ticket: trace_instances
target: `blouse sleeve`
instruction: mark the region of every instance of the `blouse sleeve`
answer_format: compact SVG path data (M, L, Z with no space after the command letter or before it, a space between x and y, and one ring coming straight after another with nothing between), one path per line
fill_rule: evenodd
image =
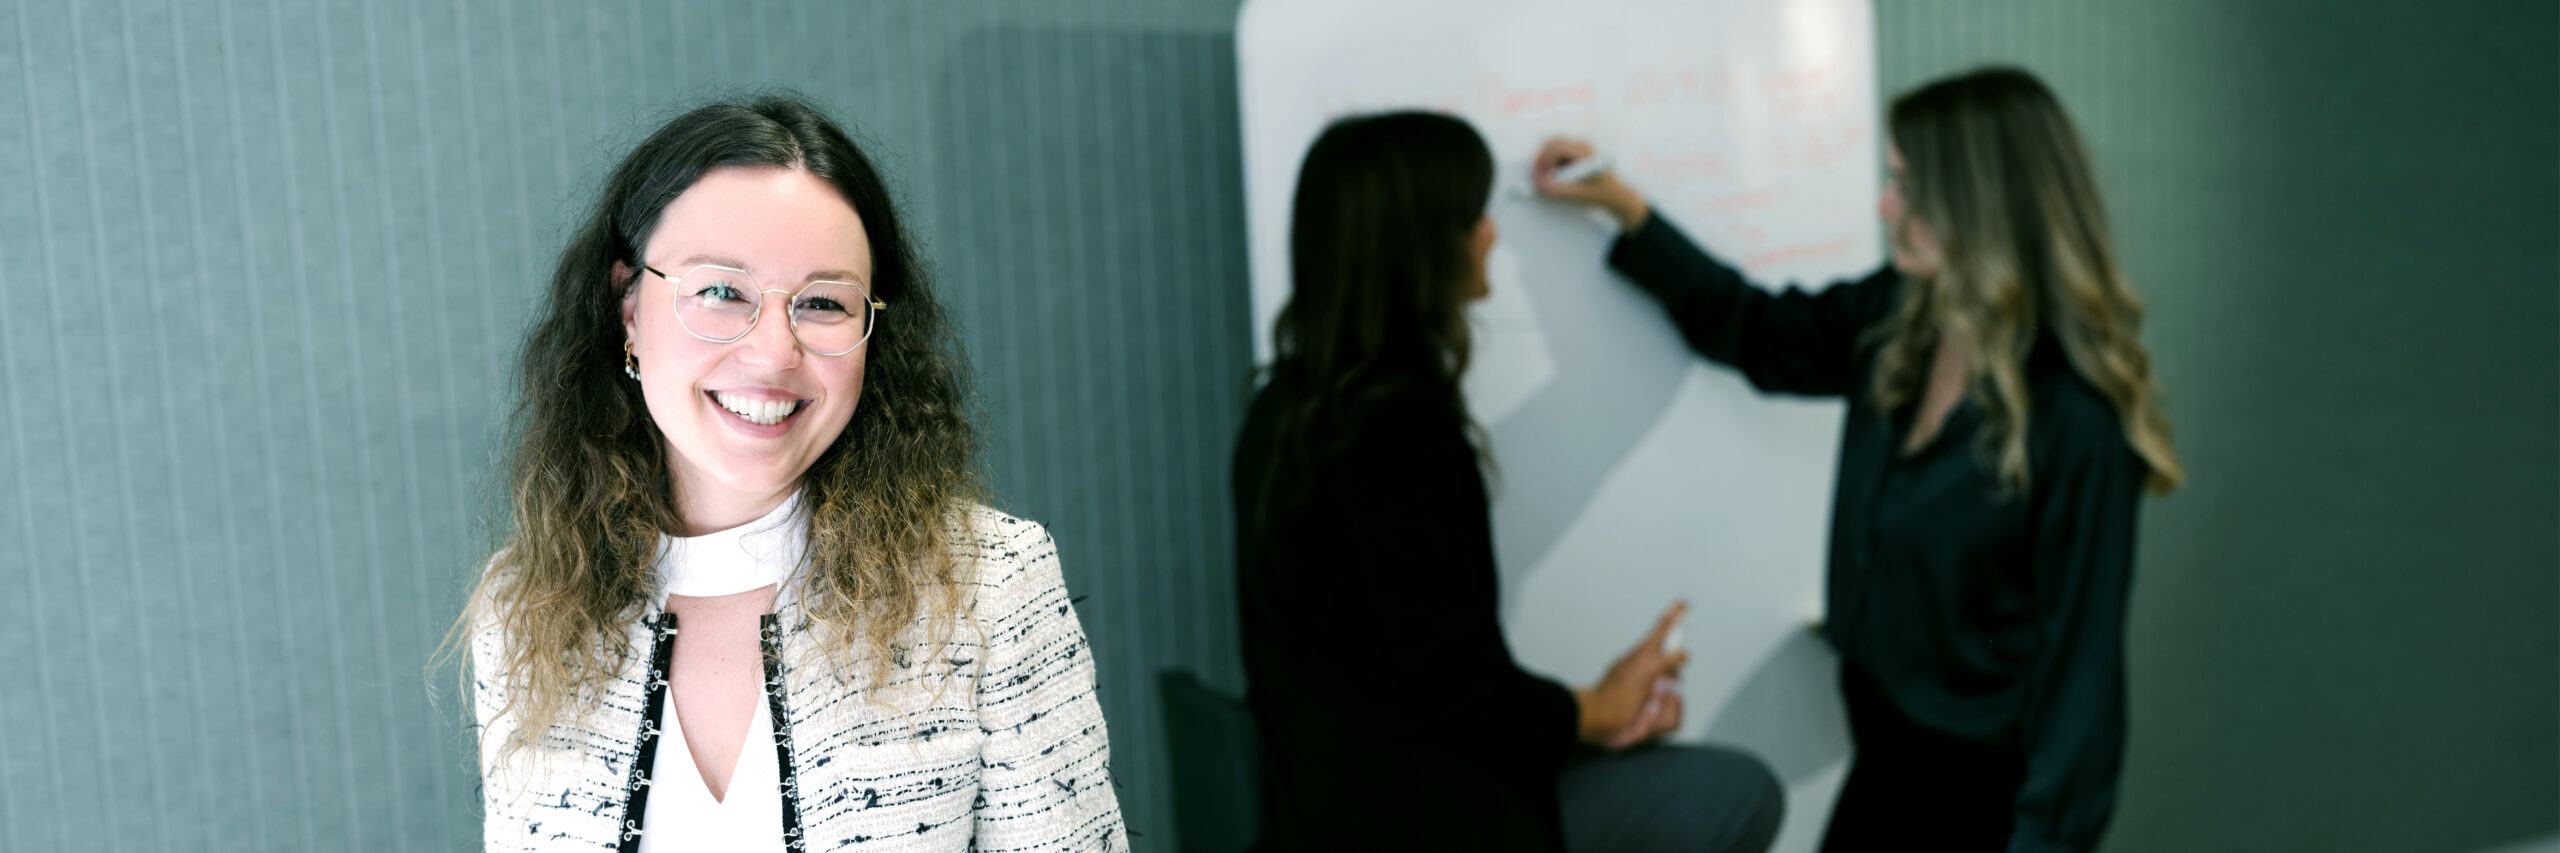
M2125 732L2125 625L2138 504L2145 466L2123 441L2110 413L2076 412L2045 469L2030 474L2045 481L2035 519L2034 571L2044 650L2031 677L2024 717L2028 764L2025 782L2016 800L2010 851L2086 851L2095 847L2110 818L2116 800Z
M1610 265L1659 299L1689 345L1701 355L1737 369L1756 387L1767 392L1809 396L1842 396L1854 391L1859 337L1890 310L1900 280L1889 265L1860 280L1842 282L1814 293L1793 287L1774 294L1748 283L1739 272L1714 259L1658 212L1614 242L1608 258Z
M1125 829L1111 780L1108 737L1097 694L1096 672L1086 638L1067 594L1054 540L1037 524L1020 521L999 554L980 569L1000 576L985 578L987 592L976 604L977 617L987 626L988 665L978 685L980 723L987 736L981 757L981 794L975 806L975 850L988 851L1126 850Z

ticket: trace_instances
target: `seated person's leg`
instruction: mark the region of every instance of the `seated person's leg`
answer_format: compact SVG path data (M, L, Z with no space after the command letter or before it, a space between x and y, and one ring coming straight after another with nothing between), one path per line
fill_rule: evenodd
M1727 853L1760 853L1774 840L1784 809L1784 791L1766 764L1746 753L1717 746L1659 745L1613 754L1592 754L1568 764L1558 786L1567 848L1575 853L1602 851L1723 851Z

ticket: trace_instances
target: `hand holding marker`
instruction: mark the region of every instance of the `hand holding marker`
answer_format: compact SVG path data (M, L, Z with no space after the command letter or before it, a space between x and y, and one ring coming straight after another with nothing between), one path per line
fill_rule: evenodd
M1544 197L1590 206L1593 215L1626 230L1640 227L1649 214L1649 207L1642 195L1620 181L1614 173L1615 159L1581 140L1559 137L1546 141L1532 160L1531 185Z
M1614 165L1614 161L1608 155L1595 153L1556 167L1549 178L1557 184L1578 184L1609 171ZM1535 171L1538 166L1534 161L1531 165L1531 182L1525 185L1511 180L1501 181L1507 192L1514 196L1528 198L1537 196Z
M1597 152L1562 165L1554 171L1553 180L1559 183L1580 183L1611 169L1614 164L1612 158L1605 154Z

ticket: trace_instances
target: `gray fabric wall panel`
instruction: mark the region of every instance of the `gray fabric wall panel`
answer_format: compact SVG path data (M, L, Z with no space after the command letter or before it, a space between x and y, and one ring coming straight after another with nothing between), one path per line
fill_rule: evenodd
M1124 806L1145 847L1172 842L1151 674L1178 664L1236 690L1222 466L1247 360L1228 3L575 3L33 1L0 14L0 227L6 311L0 319L1 574L24 593L0 598L0 644L12 688L0 694L0 849L459 850L476 845L475 779L461 698L421 674L482 552L513 349L565 232L612 159L689 103L766 86L791 86L826 104L878 153L925 244L979 366L994 481L1006 508L1054 527L1102 670ZM1075 140L1096 164L1070 169L1021 142Z
M938 73L935 151L966 168L942 169L931 193L945 209L934 253L973 339L984 394L994 409L990 461L1004 491L1022 510L1050 524L1087 600L1079 608L1095 629L1124 794L1139 803L1169 803L1153 674L1158 665L1181 665L1233 690L1242 686L1233 627L1225 464L1250 365L1244 303L1240 168L1183 153L1237 145L1232 41L1223 35L1113 30L994 27L959 38ZM1036 471L1076 465L1079 475L1041 477Z

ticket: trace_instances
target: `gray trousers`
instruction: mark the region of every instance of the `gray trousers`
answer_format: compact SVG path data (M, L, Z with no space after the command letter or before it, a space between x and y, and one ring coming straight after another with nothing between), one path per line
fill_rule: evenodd
M1570 853L1678 851L1715 851L1719 853L1762 853L1775 838L1784 809L1784 793L1773 773L1758 758L1729 748L1695 745L1654 745L1615 754L1589 753L1567 764L1559 783L1562 826Z

